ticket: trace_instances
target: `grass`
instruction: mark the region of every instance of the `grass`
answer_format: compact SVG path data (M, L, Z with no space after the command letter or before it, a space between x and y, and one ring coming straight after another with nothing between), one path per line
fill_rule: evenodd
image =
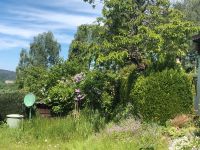
M156 125L147 125L141 124L133 120L127 120L118 124L110 123L105 126L104 119L97 117L84 117L87 115L81 115L80 119L74 119L73 117L69 116L65 118L58 118L50 119L40 118L36 118L30 121L24 121L24 129L11 129L4 125L0 125L0 149L3 150L11 149L20 150L33 150L37 149L44 150L55 150L59 149L68 150L102 150L106 149L113 150L140 150L138 149L151 150L156 149L163 150L168 149L168 145L167 141L161 133L161 128Z

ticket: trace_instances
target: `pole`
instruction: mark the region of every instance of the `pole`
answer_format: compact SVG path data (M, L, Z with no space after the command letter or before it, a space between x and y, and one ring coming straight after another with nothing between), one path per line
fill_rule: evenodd
M195 110L198 116L199 115L200 115L199 105L200 95L200 55L198 55L198 69L197 82L197 93L195 101Z
M31 108L30 106L29 113L29 121L31 118Z

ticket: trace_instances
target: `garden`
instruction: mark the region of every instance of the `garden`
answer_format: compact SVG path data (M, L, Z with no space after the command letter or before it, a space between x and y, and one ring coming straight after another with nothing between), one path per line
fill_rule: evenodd
M14 89L0 89L0 149L32 150L43 149L55 150L59 149L74 150L107 150L174 150L195 150L200 149L200 118L196 112L194 100L197 90L196 72L198 54L192 41L192 37L200 32L200 26L193 20L189 20L182 7L187 5L183 2L172 6L169 0L142 1L122 0L103 0L102 17L98 18L96 23L78 26L76 35L70 45L68 59L64 60L59 57L60 47L52 32L41 33L33 39L28 49L22 49L18 66L16 70L16 84ZM25 117L18 128L9 128L5 121L8 114L21 114ZM36 97L36 101L31 110L32 118L28 119L30 110L24 104L23 99L27 93L33 93ZM36 104L43 103L49 110L51 116L45 117L41 115ZM95 1L83 0L95 7Z

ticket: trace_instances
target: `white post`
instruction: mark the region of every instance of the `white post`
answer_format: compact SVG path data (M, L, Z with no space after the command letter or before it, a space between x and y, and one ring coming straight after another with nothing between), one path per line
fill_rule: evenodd
M198 69L197 82L197 93L194 105L195 106L195 110L198 116L199 115L200 115L199 105L200 95L200 55L198 55Z

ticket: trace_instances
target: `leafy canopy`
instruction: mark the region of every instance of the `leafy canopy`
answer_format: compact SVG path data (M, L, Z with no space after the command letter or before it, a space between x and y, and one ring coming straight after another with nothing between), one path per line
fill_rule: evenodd
M75 39L75 42L77 42L76 53L79 53L79 56L84 56L85 60L79 59L87 64L90 64L92 60L96 67L102 69L110 69L116 71L127 65L136 64L141 71L148 66L156 66L153 68L163 69L168 67L170 68L176 65L176 58L185 56L187 54L189 47L190 36L198 31L198 27L193 24L192 22L186 21L181 12L171 7L169 0L145 0L141 1L133 0L104 0L103 17L98 19L99 24L90 32L94 36L91 41ZM83 29L80 27L77 33L82 33ZM88 38L88 33L86 31L84 39ZM75 52L71 51L70 57L71 56L75 55ZM92 3L95 1L87 1Z

